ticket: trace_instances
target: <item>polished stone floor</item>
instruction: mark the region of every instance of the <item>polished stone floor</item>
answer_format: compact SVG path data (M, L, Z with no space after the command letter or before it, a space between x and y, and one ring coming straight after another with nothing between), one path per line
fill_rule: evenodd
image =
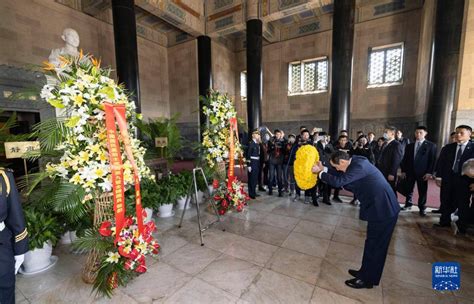
M419 218L416 211L401 213L391 244L381 284L374 289L357 290L346 287L343 282L351 277L346 273L349 268L358 269L362 256L366 226L364 222L358 220L358 208L347 203L316 207L298 202L292 202L287 198L280 198L264 195L251 202L245 213L233 213L225 216L221 227L226 228L224 233L217 224L205 232L205 246L200 246L195 210L187 210L183 227L178 230L179 213L169 219L155 219L159 230L156 235L162 246L162 251L156 260L151 261L148 272L138 278L125 288L119 288L112 300L94 299L89 285L82 283L80 276L81 265L85 256L70 254L68 246L60 246L54 253L59 256L59 263L46 273L33 277L18 276L17 285L17 303L26 303L247 303L417 303L474 303L474 236L454 237L450 228L433 230L432 225L439 217L431 213L425 218ZM431 289L431 263L436 261L457 261L461 263L461 290L457 292L438 292ZM204 213L206 221L212 218Z

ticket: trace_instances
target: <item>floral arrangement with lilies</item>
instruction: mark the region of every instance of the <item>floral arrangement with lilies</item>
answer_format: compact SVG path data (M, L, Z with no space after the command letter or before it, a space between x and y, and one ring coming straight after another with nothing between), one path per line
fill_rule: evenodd
M116 240L116 232L114 223L108 221L104 221L98 230L107 253L101 260L98 272L97 278L94 284L94 288L108 295L116 288L124 285L131 279L137 275L146 272L146 255L156 256L159 252L160 246L157 241L153 238L152 234L156 229L155 225L153 221L148 222L145 226L144 233L140 235L135 217L126 217L125 224L115 245L113 240Z
M248 195L245 191L242 183L234 177L231 177L230 181L220 182L216 179L214 179L213 184L213 188L215 189L213 198L216 204L219 214L222 215L231 210L235 210L238 212L242 212L250 199Z
M229 154L230 148L229 144L230 130L230 119L238 116L232 101L227 94L222 94L217 91L211 91L207 98L201 97L204 103L203 110L204 113L208 119L208 123L204 127L202 146L203 146L205 159L210 168L214 168L219 163L224 161L229 158ZM243 157L242 148L238 141L238 137L233 141L235 142L234 159L236 158Z
M137 168L138 179L153 178L144 161L145 148L141 147L141 142L135 137L134 122L141 117L136 114L134 101L130 100L124 88L109 77L111 70L100 68L100 61L89 55L83 55L82 50L77 57L61 57L59 67L45 61L45 69L58 80L48 82L41 90L41 97L54 107L61 110L62 117L57 118L59 128L64 132L54 140L52 145L59 156L59 162L49 162L46 167L46 172L52 180L61 180L82 190L85 194L79 203L83 208L69 207L63 209L72 211L79 210L94 210L89 204L93 198L112 191L112 175L107 142L105 103L125 105L125 116L130 145ZM94 289L100 293L111 297L113 289L126 283L137 275L146 271L146 256L158 254L159 246L151 234L155 229L154 223L148 223L139 231L137 218L127 217L123 228L116 237L115 221L108 221L101 223L100 228L92 227L86 231L84 237L79 238L74 245L78 249L90 251L90 256L98 257L99 268L94 283ZM125 150L125 140L119 131L117 136L123 168L123 186L125 191L135 184L134 170ZM117 210L111 208L105 212L110 214Z
M126 109L126 118L129 123L130 142L135 160L139 169L139 176L150 176L150 170L145 165L144 160L145 148L141 147L141 142L135 138L133 129L133 121L141 118L135 112L136 107L133 101L129 99L123 87L110 78L110 69L101 69L99 60L90 55L83 55L82 49L78 57L60 57L61 63L58 67L46 61L44 68L59 80L43 86L40 96L52 106L61 110L65 117L59 117L63 120L67 135L54 149L63 152L58 163L48 163L46 169L51 177L61 177L76 185L80 185L87 193L84 201L92 199L94 192L110 192L112 188L110 163L107 150L105 120L104 103L124 104ZM133 184L133 168L125 153L121 153L123 164L125 188Z

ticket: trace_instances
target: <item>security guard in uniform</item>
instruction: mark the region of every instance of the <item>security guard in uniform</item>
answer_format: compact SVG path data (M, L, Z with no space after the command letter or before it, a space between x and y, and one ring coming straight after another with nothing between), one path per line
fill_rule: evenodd
M15 276L24 260L24 255L28 250L28 241L27 232L19 195L15 185L12 171L8 169L0 168L0 304L6 304L15 303Z
M248 177L248 189L250 198L254 199L258 196L256 193L256 187L258 183L258 179L260 167L260 133L257 129L252 132L252 139L249 144L247 153L248 171L249 172Z

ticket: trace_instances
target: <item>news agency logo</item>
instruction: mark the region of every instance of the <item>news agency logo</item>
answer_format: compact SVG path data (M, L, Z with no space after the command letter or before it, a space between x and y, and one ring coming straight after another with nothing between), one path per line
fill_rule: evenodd
M433 290L446 291L460 290L460 270L461 272L460 264L456 262L437 262L432 264L432 286Z

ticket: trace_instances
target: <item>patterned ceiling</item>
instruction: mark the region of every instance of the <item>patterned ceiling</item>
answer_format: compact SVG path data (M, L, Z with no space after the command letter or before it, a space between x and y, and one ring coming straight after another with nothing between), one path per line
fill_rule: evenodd
M327 5L313 9L309 9L292 15L286 16L276 21L271 22L276 26L288 26L292 25L296 23L300 23L308 20L309 19L313 18L326 14L332 13L333 9L333 5L332 3Z
M245 48L245 21L254 15L264 22L263 33L265 44L290 39L331 29L332 25L333 0L135 0L136 9L137 31L138 35L166 46L170 46L186 41L203 34L210 36L233 46L234 50L240 50ZM424 0L356 0L356 22L360 22L422 7ZM111 23L111 0L55 0L58 2L82 11L95 17Z
M139 7L136 7L135 11L136 19L137 24L139 24L160 32L166 34L173 32L176 33L184 33L183 31L174 26L155 15L154 15Z

